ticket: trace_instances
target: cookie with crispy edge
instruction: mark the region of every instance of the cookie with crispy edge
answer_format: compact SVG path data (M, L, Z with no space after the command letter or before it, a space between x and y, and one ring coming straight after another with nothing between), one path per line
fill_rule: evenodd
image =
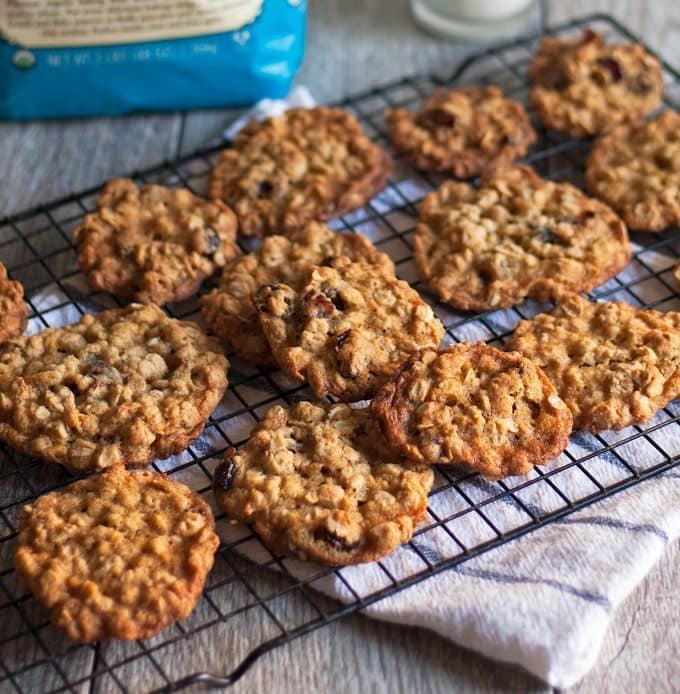
M95 212L87 215L74 233L78 263L93 289L109 292L125 300L159 304L186 299L196 293L203 281L240 253L235 241L236 217L222 201L205 201L184 188L170 189L153 183L140 188L130 179L119 178L108 182L97 200Z
M590 191L611 206L624 220L630 228L651 232L660 231L672 225L680 225L680 113L667 109L650 121L620 126L595 140L588 157L585 179Z
M414 528L426 517L427 495L433 484L433 473L429 467L408 464L390 454L365 409L353 409L346 405L300 402L287 409L277 406L270 409L256 427L246 445L239 450L229 449L214 476L214 488L218 507L226 512L231 521L249 523L266 545L275 552L330 565L353 564L377 560L411 538Z
M207 419L220 400L227 386L227 362L216 341L204 335L194 323L170 319L157 305L135 305L85 316L77 323L7 342L0 354L0 439L27 455L62 464L74 471L90 471L121 463L131 466L141 466L182 451L201 434Z
M561 453L567 445L572 423L571 413L546 375L528 359L516 353L507 353L485 344L458 344L444 351L425 350L405 364L395 377L384 386L371 403L370 412L377 420L387 441L395 453L419 463L436 464L461 464L492 479L528 473L533 466L547 462Z
M212 173L209 190L211 197L225 201L237 214L240 232L247 236L264 236L270 234L289 234L309 220L328 221L363 206L384 188L392 168L391 157L367 137L357 119L344 109L320 106L311 109L296 108L262 121L252 120L238 133L231 148L223 151Z
M602 36L588 28L579 39L573 40L550 36L543 38L529 68L528 76L532 86L530 93L530 105L542 123L555 130L574 137L597 134L623 122L633 121L646 115L661 103L663 80L660 62L637 43L606 44Z
M14 559L17 574L50 613L51 621L76 643L89 643L113 638L129 640L151 637L168 625L186 618L199 600L208 573L212 567L219 540L215 532L213 515L207 503L187 487L162 474L149 471L127 472L122 465L116 465L101 475L95 475L43 496L22 509Z
M528 166L515 166L491 171L483 176L477 189L465 183L447 181L437 190L427 195L421 205L417 228L413 238L414 258L421 277L443 300L460 309L479 311L509 307L531 297L539 301L557 300L566 293L591 290L614 276L628 264L632 252L626 228L621 219L605 204L587 196L570 184L542 179Z
M390 108L385 113L390 139L394 145L414 167L424 171L449 173L458 178L471 178L496 165L508 164L525 155L537 138L523 105L505 97L498 87L486 86L455 89L440 89L427 97L415 113L402 108Z
M438 346L445 329L432 310L406 282L385 274L380 268L362 263L350 263L337 267L316 267L298 291L286 285L269 285L260 290L255 297L261 327L279 366L291 377L301 382L307 382L315 395L320 398L331 394L344 401L354 401L370 398L399 367L402 363L421 348Z
M24 300L24 294L23 287L20 282L9 279L4 265L0 262L0 344L10 339L17 337L22 334L26 327L28 319L28 308Z
M378 251L368 239L359 234L335 232L323 224L309 221L304 227L288 236L274 235L265 238L255 252L240 257L227 264L223 270L219 287L199 299L203 318L210 332L231 343L238 357L259 365L272 365L276 363L259 325L252 296L265 285L283 283L296 288L306 279L314 266L336 264L340 262L360 260L379 267L389 274L394 274L394 266L388 255Z
M519 351L541 367L554 384L573 414L575 427L593 432L622 428L647 421L660 409L680 395L680 313L638 309L624 302L590 302L576 295L547 314L540 314L518 325L508 344L508 348Z

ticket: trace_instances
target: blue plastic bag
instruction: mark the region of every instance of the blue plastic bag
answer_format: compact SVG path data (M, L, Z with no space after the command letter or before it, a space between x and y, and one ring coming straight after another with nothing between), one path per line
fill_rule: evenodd
M263 97L282 97L287 93L304 54L306 11L306 0L197 0L194 5L206 14L219 6L224 21L248 21L222 33L205 33L206 24L194 35L186 36L192 25L185 20L174 29L162 28L171 22L170 10L184 11L193 3L161 0L133 3L127 15L121 14L125 4L116 5L117 0L100 0L97 12L111 12L117 30L106 32L111 28L110 17L101 16L97 24L91 16L82 19L73 12L51 16L32 14L34 3L26 2L26 14L20 15L22 3L4 3L5 16L0 16L0 27L8 40L0 39L0 118L16 120L126 114L137 111L177 110L248 105ZM185 36L178 38L112 43L110 39L160 33ZM164 9L164 3L170 9L161 16L152 14ZM79 12L89 12L87 3L81 3ZM143 4L150 10L145 14L139 14ZM30 45L18 43L22 36ZM49 2L42 2L49 12ZM126 21L131 30L125 33Z

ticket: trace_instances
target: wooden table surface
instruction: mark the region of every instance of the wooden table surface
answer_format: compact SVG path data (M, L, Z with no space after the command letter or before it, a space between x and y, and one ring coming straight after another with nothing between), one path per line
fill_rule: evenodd
M548 687L518 669L498 664L458 647L424 630L386 625L355 615L265 655L232 689L239 694L248 692L365 691L548 691ZM234 113L213 111L188 114L148 115L117 119L0 125L0 159L3 163L0 209L9 214L195 149L223 129ZM478 49L480 45L445 42L418 31L410 18L407 0L312 0L310 10L309 44L305 63L297 82L309 86L318 101L330 101L413 72L450 70L467 54ZM677 542L615 615L596 667L573 692L676 692L680 682L677 581L679 554ZM673 65L680 65L680 3L673 0L647 2L629 1L548 0L537 9L535 23L552 23L598 10L610 12L658 49ZM127 673L128 684L134 689L134 669ZM221 649L219 642L201 646Z

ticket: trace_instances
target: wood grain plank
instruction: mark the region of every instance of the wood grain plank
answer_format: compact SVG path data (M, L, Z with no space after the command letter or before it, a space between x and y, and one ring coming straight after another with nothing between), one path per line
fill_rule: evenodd
M582 16L597 12L602 12L610 14L637 34L675 66L680 65L680 42L677 38L680 34L680 3L669 1L640 2L636 0L568 0L563 2L558 0L546 0L546 17L549 24L555 24L577 16Z
M14 213L105 181L110 178L158 163L174 156L180 121L177 114L166 114L56 122L0 123L0 157L3 184L0 188L0 217Z

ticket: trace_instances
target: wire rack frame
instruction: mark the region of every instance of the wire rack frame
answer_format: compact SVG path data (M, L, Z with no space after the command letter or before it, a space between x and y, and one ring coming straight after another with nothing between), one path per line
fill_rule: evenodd
M61 468L26 459L0 445L0 688L16 691L173 691L198 683L225 686L237 681L262 654L588 505L671 468L680 462L680 406L672 403L645 425L594 436L578 432L563 455L526 476L492 482L440 466L430 500L429 517L406 546L371 566L339 569L313 566L271 554L247 528L230 526L218 515L218 528L223 541L200 603L189 618L150 639L80 646L66 642L17 580L11 561L19 509L38 496L69 483L74 478ZM99 188L94 188L0 221L0 258L14 278L23 281L31 311L29 333L76 320L83 314L119 304L113 297L89 290L77 267L71 233L85 212L92 210ZM473 315L457 313L437 301L421 287L412 261L411 242L419 201L442 179L417 173L395 155L396 168L386 189L364 208L335 222L334 227L364 233L395 260L399 275L425 294L446 326L446 342L485 340L499 345L508 337L517 322L547 308L528 301L510 310ZM210 497L211 474L225 447L242 445L259 416L273 404L311 398L309 391L276 371L251 367L231 356L230 386L225 399L212 415L202 437L185 452L153 466ZM524 101L527 93L526 68L540 36L536 34L491 48L465 60L451 76L418 75L347 98L339 105L354 112L377 143L388 146L381 114L387 106L412 107L438 85L497 84L511 97ZM632 235L638 246L630 266L616 278L591 293L592 298L620 298L645 307L680 309L680 299L671 274L680 257L680 237L672 230L656 235ZM583 163L588 141L562 137L535 124L540 140L525 159L542 175L582 185ZM223 142L186 157L131 175L138 181L185 185L201 195L217 151L228 143ZM611 39L640 40L607 15L591 15L549 29L547 33L568 35L590 24ZM677 109L680 98L680 73L663 61L666 106ZM167 307L172 317L197 318L196 301L190 300Z

